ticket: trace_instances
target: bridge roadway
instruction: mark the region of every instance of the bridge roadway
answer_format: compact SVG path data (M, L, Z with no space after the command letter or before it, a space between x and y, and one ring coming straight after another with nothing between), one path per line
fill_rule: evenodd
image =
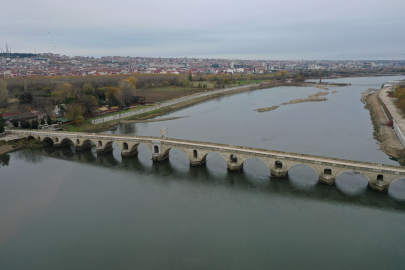
M300 154L230 145L183 140L171 139L163 139L155 137L150 137L73 132L53 131L10 130L10 132L24 135L26 139L36 139L42 142L53 144L55 148L73 145L76 151L82 151L95 145L97 148L97 154L104 154L113 150L113 143L116 143L121 149L122 157L129 157L138 153L138 145L142 143L148 147L151 151L153 160L159 162L168 158L170 149L175 148L179 149L185 152L189 158L191 166L196 166L203 165L206 161L207 155L211 152L215 152L221 155L225 159L229 171L240 171L243 167L243 162L250 158L257 158L263 161L270 169L271 177L286 177L288 173L289 168L297 164L304 164L313 168L319 174L319 182L326 184L333 185L337 176L344 172L351 171L362 174L368 179L370 188L381 192L387 192L390 184L398 179L405 178L405 169L401 167L379 164Z

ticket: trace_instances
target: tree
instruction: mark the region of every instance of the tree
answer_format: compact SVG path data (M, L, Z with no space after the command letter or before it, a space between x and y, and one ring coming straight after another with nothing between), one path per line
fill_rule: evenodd
M137 85L138 81L135 77L131 76L127 79L127 80L132 83L132 84L135 90L137 87Z
M38 129L39 124L38 121L39 120L34 119L36 120L31 121L31 128L34 129Z
M75 123L75 124L81 121L83 117L83 108L82 104L78 103L79 102L70 103L66 111L66 118L71 121Z
M5 80L4 79L0 79L0 109L2 108L6 108L8 104L8 95L7 84Z
M129 80L121 80L119 83L120 92L119 95L120 100L128 107L130 105L135 92L135 87L133 83Z
M318 71L319 79L319 83L323 82L321 81L322 77L325 73L325 71L324 70L320 70Z
M109 97L111 94L115 96L117 99L118 94L120 90L119 88L115 87L110 87L106 95L106 98L109 99Z
M47 123L48 125L52 125L53 122L52 121L51 115L50 117L48 114L47 119Z
M29 129L31 126L30 122L25 120L22 120L20 124L23 129Z
M48 86L43 88L42 88L41 92L41 96L46 97L50 97L52 94L52 88Z
M33 100L32 94L28 92L24 92L20 94L18 98L21 105L22 104L31 104Z
M1 113L0 114L0 134L4 132L5 128L4 130L5 122L5 121Z
M192 73L190 71L188 77L189 81L192 81Z
M17 128L19 125L19 121L16 119L12 120L12 122L13 126Z
M91 95L83 95L80 99L81 102L83 106L85 115L86 114L89 114L96 110L98 107L98 103L95 97Z
M87 83L83 85L83 92L86 94L93 94L94 89L90 83Z
M57 91L59 95L61 98L61 100L65 100L67 98L75 98L77 93L75 88L74 88L72 84L68 83L64 83L64 84L57 87Z
M117 106L119 105L119 101L118 100L115 96L116 95L111 94L108 99L108 100L107 104L111 107L113 106Z

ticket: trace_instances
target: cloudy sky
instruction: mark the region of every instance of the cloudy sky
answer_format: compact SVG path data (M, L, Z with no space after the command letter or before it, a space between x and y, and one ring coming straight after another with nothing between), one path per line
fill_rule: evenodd
M354 59L375 60L384 59L405 60L405 0L399 0L286 0L282 1L266 0L247 1L235 0L206 0L202 1L184 0L156 0L152 1L120 0L111 1L99 0L13 0L2 1L0 9L0 45L4 50L6 41L14 52L50 52L73 56L77 55L98 57L107 55L165 57L182 57L284 60L294 59L315 60L331 59L335 60Z

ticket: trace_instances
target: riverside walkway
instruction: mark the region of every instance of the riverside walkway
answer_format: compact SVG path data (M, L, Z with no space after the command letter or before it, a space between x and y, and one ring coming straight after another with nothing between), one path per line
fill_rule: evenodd
M370 188L381 192L387 192L390 184L398 179L405 178L405 169L401 167L324 157L246 147L213 143L151 137L73 132L50 131L12 130L9 132L22 135L27 139L34 139L51 144L57 147L73 146L76 151L82 151L96 145L97 150L97 154L104 154L113 150L113 144L119 145L123 157L130 157L137 154L139 144L144 144L151 150L153 161L160 162L170 157L169 153L172 148L176 148L181 150L188 156L191 166L197 166L202 165L206 162L206 158L209 153L215 152L221 155L226 162L229 171L238 171L242 169L244 161L250 158L256 158L264 162L270 169L271 177L286 177L288 173L289 168L297 164L304 164L313 168L319 174L319 182L331 185L335 183L336 177L342 173L349 171L353 171L364 175L368 179Z
M393 86L389 86L382 89L379 94L379 99L384 112L389 121L392 120L393 122L394 131L402 146L405 147L405 120L402 112L397 108L393 102L393 98L388 96L387 95L387 91L391 91L393 88Z

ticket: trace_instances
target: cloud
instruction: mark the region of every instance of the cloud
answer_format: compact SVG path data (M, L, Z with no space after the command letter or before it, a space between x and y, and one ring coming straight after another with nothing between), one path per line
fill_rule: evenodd
M50 1L46 0L32 1L21 0L3 3L0 26L0 47L7 42L18 52L32 52L35 47L38 52L51 52L72 55L87 55L91 56L118 55L176 57L207 57L269 59L342 59L344 53L344 59L404 59L404 51L405 37L402 33L405 25L402 12L405 8L405 1L390 0L383 2L374 0L364 1L314 1L306 2L291 0L277 2L259 0L255 2L237 1L181 1L183 0L144 2L120 0L116 1Z

